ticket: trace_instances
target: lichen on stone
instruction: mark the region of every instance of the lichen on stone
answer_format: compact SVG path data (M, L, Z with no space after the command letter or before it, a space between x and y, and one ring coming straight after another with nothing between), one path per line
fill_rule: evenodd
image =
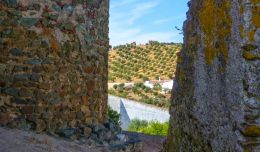
M206 0L204 1L203 2L203 6L199 12L199 16L200 26L201 27L203 32L204 32L204 36L203 36L205 48L205 58L206 62L208 65L212 64L214 59L220 55L224 56L224 60L226 61L228 57L228 44L227 39L231 32L231 28L232 22L231 18L229 14L230 8L230 1L226 1L218 2L218 3L214 0Z
M260 59L260 55L254 54L250 52L244 51L243 56L246 60L259 60Z

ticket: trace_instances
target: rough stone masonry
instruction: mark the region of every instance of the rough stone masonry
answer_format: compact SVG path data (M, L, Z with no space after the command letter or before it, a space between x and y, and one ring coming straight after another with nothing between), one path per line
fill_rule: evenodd
M92 132L89 126L104 123L106 119L107 99L107 54L109 46L108 37L108 12L109 0L1 0L0 3L0 108L0 125L27 130L33 130L40 132L56 133L64 129L73 128L79 129L80 133L87 136ZM77 130L70 129L65 132L68 135Z
M171 108L170 130L165 148L167 152L260 152L260 0L192 0L188 3L189 9L187 15L187 19L184 25L184 44L181 53L179 54L175 85L173 89L173 98Z

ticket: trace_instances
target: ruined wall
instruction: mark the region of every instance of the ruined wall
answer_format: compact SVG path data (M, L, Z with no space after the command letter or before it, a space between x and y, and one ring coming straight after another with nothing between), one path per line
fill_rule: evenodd
M0 3L0 108L0 126L6 126L28 130L35 130L39 132L45 131L50 133L54 133L62 129L71 128L83 128L84 134L89 134L92 130L86 127L93 124L103 123L106 118L107 94L107 54L109 45L108 40L108 0L1 0Z
M170 129L167 142L165 147L165 151L172 152L208 152L212 151L217 152L253 152L260 151L260 48L260 0L192 0L188 3L190 8L187 14L187 19L184 25L184 44L183 49L179 55L175 84L173 90L173 97L171 109Z

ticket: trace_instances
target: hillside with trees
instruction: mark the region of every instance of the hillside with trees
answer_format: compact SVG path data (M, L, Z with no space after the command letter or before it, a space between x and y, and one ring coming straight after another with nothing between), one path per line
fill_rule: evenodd
M112 48L109 52L109 82L140 82L148 80L158 80L159 78L167 80L172 79L176 68L177 54L181 48L181 43L160 43L156 41L151 41L145 45L136 45L135 43L117 46Z

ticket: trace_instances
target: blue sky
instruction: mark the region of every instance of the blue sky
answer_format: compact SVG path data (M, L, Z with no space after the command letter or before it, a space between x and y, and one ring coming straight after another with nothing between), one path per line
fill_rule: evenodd
M181 32L177 30L176 31L175 26L182 28L183 22L186 17L186 13L188 9L187 4L188 0L110 0L110 21L109 25L110 29L110 44L114 46L116 45L134 42L141 43L145 43L151 40L156 40L162 42L182 42L183 36L179 34Z

